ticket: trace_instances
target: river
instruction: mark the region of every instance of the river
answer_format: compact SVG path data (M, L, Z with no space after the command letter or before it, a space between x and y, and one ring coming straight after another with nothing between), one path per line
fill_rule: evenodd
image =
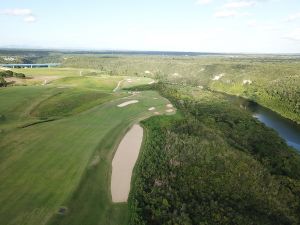
M256 118L267 126L276 130L279 135L280 136L285 140L288 145L293 147L299 151L300 151L300 125L290 120L285 118L274 112L256 103L250 101L244 98L228 95L230 100L231 100L237 104L238 104L243 108L251 112L255 118Z

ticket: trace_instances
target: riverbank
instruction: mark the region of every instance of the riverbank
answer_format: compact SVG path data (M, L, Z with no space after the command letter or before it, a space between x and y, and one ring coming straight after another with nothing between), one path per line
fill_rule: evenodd
M296 123L296 122L286 118L274 111L246 98L239 96L230 95L225 93L220 93L226 96L229 100L239 107L244 109L251 113L254 117L267 126L273 129L278 133L280 137L284 139L289 146L293 147L299 151L300 151L300 125Z

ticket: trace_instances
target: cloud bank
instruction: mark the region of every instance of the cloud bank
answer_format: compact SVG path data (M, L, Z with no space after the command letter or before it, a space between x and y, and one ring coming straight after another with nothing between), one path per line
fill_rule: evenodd
M22 17L24 22L29 23L36 22L36 18L33 14L31 9L23 8L16 8L12 9L6 9L0 10L0 15L14 16L21 17Z

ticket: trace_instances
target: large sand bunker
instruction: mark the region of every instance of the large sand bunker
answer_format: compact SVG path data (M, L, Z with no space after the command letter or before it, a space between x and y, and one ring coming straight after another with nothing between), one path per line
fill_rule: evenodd
M131 101L127 101L118 105L118 107L123 107L127 106L131 104L134 104L140 102L137 100L129 100Z
M114 203L125 202L127 201L130 190L130 186L132 173L135 163L138 157L143 137L143 131L142 127L138 125L134 125L130 130L124 137L119 145L112 162L112 167L111 188L112 200Z

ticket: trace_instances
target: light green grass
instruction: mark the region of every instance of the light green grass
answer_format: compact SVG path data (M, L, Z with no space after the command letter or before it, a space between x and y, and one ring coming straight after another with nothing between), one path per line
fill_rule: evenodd
M111 91L116 87L118 83L123 78L119 77L110 77L106 76L92 77L78 76L80 77L67 77L56 80L51 83L54 85L56 85L64 87L78 87L92 89L98 89L104 90Z
M112 89L121 77L103 79L99 78L80 77L76 78L71 77L59 80L50 85L44 86L12 87L0 90L0 114L7 115L6 125L10 124L15 129L7 129L0 133L0 218L1 224L10 225L40 225L48 223L53 224L76 224L80 225L97 224L126 224L128 213L127 204L111 204L110 186L111 161L116 147L122 137L132 124L154 114L147 109L155 106L159 112L164 112L168 101L152 91L144 92L134 96L124 97L125 93L112 94ZM31 122L38 116L48 111L51 116L65 110L57 107L60 103L67 111L61 114L69 116L50 122L46 122L23 128L18 128L16 124ZM138 99L139 103L122 108L116 106L131 99ZM69 209L66 216L55 216L60 206L65 206ZM67 84L76 84L76 87L57 88ZM100 158L98 164L91 166L96 156ZM147 83L148 79L143 79L136 83ZM104 99L113 95L111 99ZM0 124L1 129L6 126Z
M94 70L85 69L77 68L61 68L54 67L50 68L26 68L12 69L14 72L23 73L27 75L28 76L63 76L61 77L70 76L79 76L81 71L84 73L94 71Z
M17 127L26 122L37 120L29 116L31 110L43 100L48 98L58 93L60 90L56 88L52 88L39 86L23 87L25 86L16 86L14 87L4 88L0 89L0 115L2 115L6 118L2 121L0 121L0 129L9 129L13 127Z

